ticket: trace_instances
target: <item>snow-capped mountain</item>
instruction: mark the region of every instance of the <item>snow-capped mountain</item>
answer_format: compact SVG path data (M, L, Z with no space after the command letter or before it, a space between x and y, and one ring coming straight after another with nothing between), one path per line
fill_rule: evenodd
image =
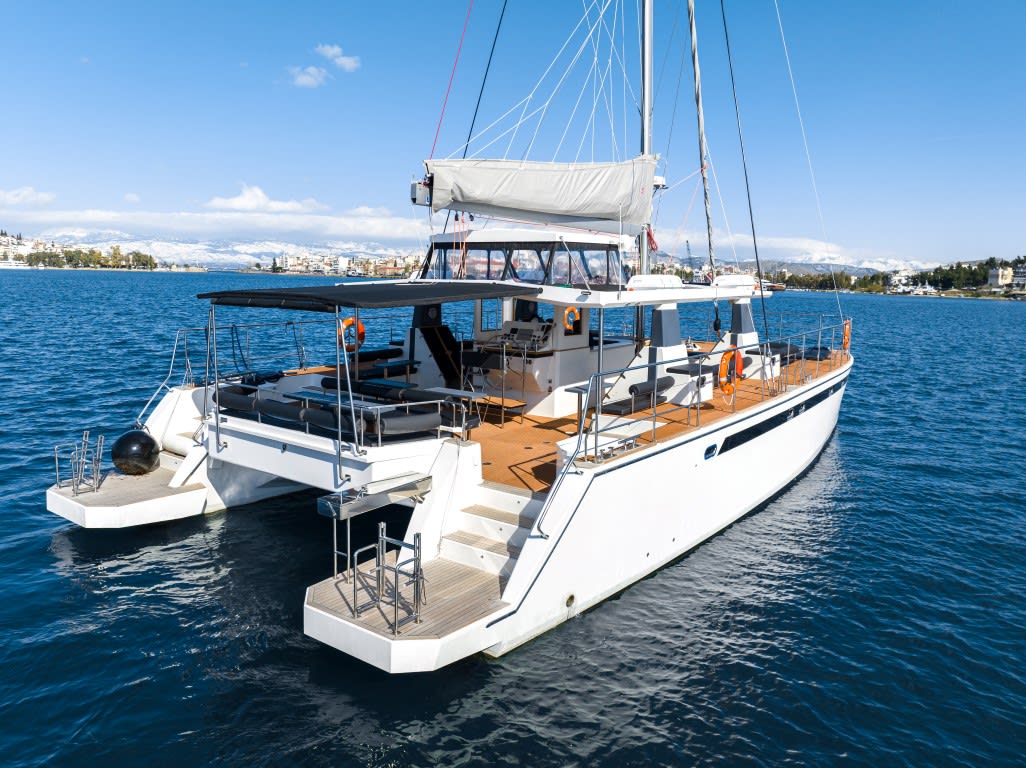
M311 244L299 244L273 240L243 241L216 241L172 240L140 237L116 231L94 232L55 231L42 234L39 239L56 242L68 247L95 248L105 252L118 245L123 253L137 250L152 256L159 262L201 266L218 269L235 269L253 266L257 262L269 267L272 260L286 255L292 257L302 256L313 259L344 256L353 259L392 259L420 253L420 248L402 248L373 243L346 241L335 241Z

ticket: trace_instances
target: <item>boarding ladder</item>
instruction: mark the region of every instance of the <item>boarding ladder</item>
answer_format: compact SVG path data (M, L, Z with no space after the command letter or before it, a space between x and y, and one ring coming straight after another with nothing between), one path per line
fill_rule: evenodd
M393 636L398 635L400 628L411 621L419 623L422 607L427 601L422 563L421 536L415 533L411 544L388 536L385 522L379 523L376 543L352 551L351 520L358 515L407 499L420 500L431 488L431 477L420 473L405 473L388 479L370 482L360 488L318 498L318 512L332 519L332 551L335 582L344 581L352 586L352 618L358 618L364 612L375 607L383 609L391 602L392 616L390 624ZM374 551L373 566L360 570L360 556ZM339 524L345 520L345 549L339 547ZM403 595L403 588L413 586L412 599ZM389 547L395 548L394 562L388 556ZM406 560L399 559L408 550L413 554ZM341 558L346 563L343 571L338 567ZM359 601L361 591L365 596L364 602ZM406 614L400 619L400 608Z
M94 492L98 490L102 479L100 469L104 444L104 435L98 435L94 444L90 444L90 431L85 429L80 442L59 444L54 447L55 477L56 487L71 487L72 495L76 496L83 492ZM62 477L62 462L68 468L68 474Z

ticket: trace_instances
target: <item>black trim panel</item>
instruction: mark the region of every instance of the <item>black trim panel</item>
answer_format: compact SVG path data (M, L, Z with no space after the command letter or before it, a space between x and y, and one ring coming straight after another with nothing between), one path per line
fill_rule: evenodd
M726 437L720 449L720 454L744 444L784 424L835 394L844 384L843 380L822 391L805 401L759 423Z

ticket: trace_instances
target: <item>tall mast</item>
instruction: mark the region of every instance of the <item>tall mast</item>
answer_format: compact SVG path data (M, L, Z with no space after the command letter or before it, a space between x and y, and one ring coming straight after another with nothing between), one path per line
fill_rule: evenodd
M688 10L690 29L695 91L696 108L698 125L700 161L701 174L703 182L710 267L715 275L715 263L713 241L713 230L710 192L708 174L708 155L704 125L704 117L701 90L701 79L697 45L697 32L695 20L694 0L688 0Z
M653 0L643 0L642 6L641 73L641 101L642 105L641 126L641 155L646 157L652 154L653 77ZM648 232L652 223L647 223L639 239L639 272L646 275L650 270L650 260Z

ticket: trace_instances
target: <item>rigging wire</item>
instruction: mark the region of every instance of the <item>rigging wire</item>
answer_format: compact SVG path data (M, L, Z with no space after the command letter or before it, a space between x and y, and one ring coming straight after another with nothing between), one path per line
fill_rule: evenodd
M765 299L765 295L762 289L763 278L759 256L748 170L736 86L725 8L725 0L720 0L722 18L726 50L734 103L741 158L743 168L749 216L750 221L757 274L759 281L759 292L764 324L765 338L769 340L770 334Z
M465 159L468 153L484 91L490 70L497 42L506 10L508 0L504 0L486 65L467 136L463 149L462 157ZM452 210L448 208L445 223L443 229L443 233L447 230Z
M781 37L782 45L791 86L798 120L807 161L820 226L820 230L824 243L828 242L825 223L806 132L799 102L796 85L782 22L778 0L774 0L774 5ZM838 308L839 315L843 320L843 315L833 264L828 262Z
M674 101L670 116L670 121L663 161L663 172L664 176L668 173L670 156L669 149L672 145L672 140L677 112L681 83L684 72L687 57L682 47L676 87L674 93ZM653 228L658 220L661 209L661 205L668 187L660 191L652 219ZM675 32L677 28L679 19L679 9L670 34L671 39L676 39ZM668 56L664 60L664 65Z
M431 160L434 156L436 147L449 96L450 95L455 75L471 13L473 5L473 0L469 0L468 8L450 77L443 103L436 128L436 132L429 157Z

